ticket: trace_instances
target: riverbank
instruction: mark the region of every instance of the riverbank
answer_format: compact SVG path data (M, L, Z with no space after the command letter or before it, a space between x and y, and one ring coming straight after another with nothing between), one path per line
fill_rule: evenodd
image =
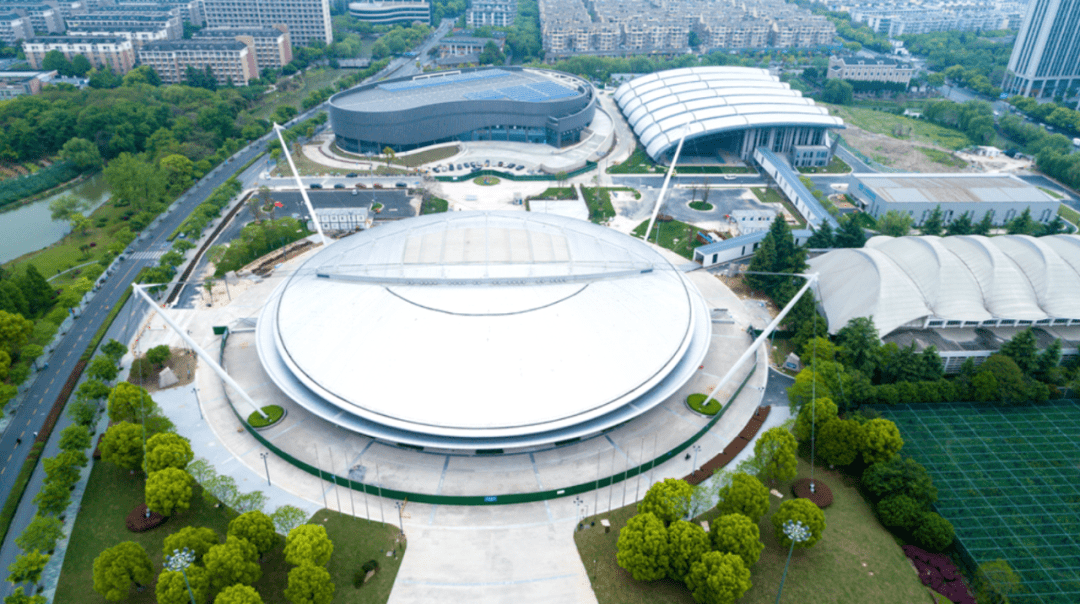
M15 210L49 197L63 192L87 181L100 173L100 170L97 171L84 173L73 179L49 189L8 204L0 206L0 214Z

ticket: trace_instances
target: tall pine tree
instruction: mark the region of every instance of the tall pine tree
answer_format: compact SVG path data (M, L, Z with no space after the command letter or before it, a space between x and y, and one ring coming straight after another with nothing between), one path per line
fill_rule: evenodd
M940 236L943 230L943 213L939 204L934 209L926 220L919 226L921 235Z

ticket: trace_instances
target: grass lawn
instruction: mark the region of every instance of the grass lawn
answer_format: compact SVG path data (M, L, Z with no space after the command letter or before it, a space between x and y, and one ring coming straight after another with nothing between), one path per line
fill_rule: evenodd
M839 157L834 156L829 164L824 167L803 167L798 169L798 172L806 174L846 174L852 171L851 167Z
M422 202L420 215L440 213L448 211L448 203L445 199L433 197L428 201Z
M253 117L261 119L268 119L275 109L281 105L291 105L299 109L301 103L311 92L333 84L337 80L350 72L350 70L344 69L314 68L293 76L294 80L301 77L304 83L301 87L284 92L276 91L263 97L260 101L260 106L251 112Z
M693 225L674 220L666 222L657 220L650 235L650 241L659 241L659 245L689 259L693 259L693 249L702 245L693 238L697 228ZM643 237L649 221L645 220L634 229L633 234L638 237Z
M839 474L819 467L815 474L831 487L835 502L825 510L827 528L821 541L809 550L795 552L789 567L783 593L783 602L858 604L917 604L933 602L928 590L923 586L891 534L883 527L850 481ZM575 532L575 541L600 604L633 604L690 603L694 601L689 591L680 583L668 580L646 583L634 581L615 561L618 532L635 512L633 505L585 520L585 525L597 520L597 527ZM761 559L751 570L752 588L739 600L739 604L773 604L789 550L780 548L769 517L778 509L780 500L770 496L772 508L759 525L765 547ZM599 527L599 518L609 518L613 527L606 535ZM809 476L809 464L799 459L799 476ZM787 498L791 497L790 482L777 488ZM696 520L711 520L718 514L710 510Z
M960 131L940 126L921 120L866 108L851 107L828 105L830 112L842 118L847 122L868 131L883 134L899 139L928 143L955 150L971 145L970 139Z
M642 147L637 147L630 157L622 163L609 167L607 171L612 174L634 174L665 173L669 167L657 164L650 159ZM738 174L747 174L754 173L753 169L743 166L732 166L710 165L700 166L679 164L676 171L681 174L719 174L723 173Z
M695 393L688 396L686 400L687 404L692 410L705 415L715 415L721 409L721 403L714 399L710 399L707 405L703 405L708 395L701 393Z
M610 188L601 188L582 186L582 193L589 210L589 220L601 225L617 215L611 200Z
M713 210L714 206L708 202L702 201L693 201L688 204L690 208L699 211L707 212Z
M455 146L448 146L397 157L395 163L411 167L416 167L428 163L443 160L451 157L459 153L461 147Z
M765 203L778 203L782 204L797 222L797 228L805 228L806 222L796 208L777 190L770 188L755 187L750 189L760 202Z
M322 175L337 176L343 176L354 173L361 173L358 168L337 168L325 165L311 160L303 153L290 149L295 166L301 176L318 176ZM376 166L373 174L380 175L396 175L413 173L412 171L401 168L387 167L384 163ZM291 177L292 174L287 161L283 159L273 168L272 175L280 177ZM367 175L372 174L364 169L363 174Z
M1059 204L1058 213L1062 218L1075 225L1080 226L1080 213L1065 204Z
M966 167L967 163L960 159L950 154L937 149L918 146L917 149L934 162L949 166L960 168Z
M191 508L186 512L172 517L163 525L145 533L130 533L124 525L126 514L143 500L144 478L133 476L108 463L98 462L93 469L71 537L54 601L87 604L106 604L107 600L92 590L92 567L94 558L104 549L126 540L134 541L145 547L153 562L156 574L162 567L162 544L166 536L186 526L192 525L212 528L224 538L228 523L236 514L223 507L217 508L202 501L200 486L196 486ZM392 548L398 529L391 525L372 522L322 510L312 518L311 523L323 523L335 545L335 552L328 567L336 588L334 604L386 602L400 563L401 555L389 559L383 552ZM254 586L267 604L285 604L284 591L290 566L284 561L283 548L279 547L265 556L261 563L263 576ZM368 559L377 559L381 568L369 583L360 589L352 588L353 573ZM133 593L125 602L152 604L155 600L154 585Z
M1054 190L1043 187L1038 187L1039 189L1055 199L1064 199L1064 195Z
M572 187L552 187L547 189L540 194L536 196L531 197L531 199L545 199L568 200L576 199L576 190Z
M127 208L117 208L109 202L96 209L90 216L92 225L96 225L99 218L105 218L107 222L105 227L92 226L85 234L71 233L47 248L28 253L5 264L4 269L12 271L22 271L26 265L32 263L47 278L69 268L104 258L106 254L106 248L115 240L113 234L125 225L121 218ZM49 282L55 286L61 288L79 278L73 271ZM83 245L92 245L92 247L81 249Z

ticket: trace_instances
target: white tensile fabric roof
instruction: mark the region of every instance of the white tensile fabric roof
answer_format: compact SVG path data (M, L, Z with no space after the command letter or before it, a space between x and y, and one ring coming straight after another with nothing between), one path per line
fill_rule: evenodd
M622 84L615 92L614 98L651 158L655 160L669 148L677 144L685 127L689 129L688 138L754 127L795 126L845 127L842 119L830 115L826 108L815 105L814 100L804 97L764 69L737 67L714 67L707 66L668 70L647 75Z
M832 334L844 327L853 318L871 316L881 337L909 323L932 317L948 321L979 321L1006 319L1035 321L1050 318L1080 319L1080 235L1061 235L1039 238L1012 235L991 237L973 236L940 237L927 236L895 238L882 236L871 238L863 249L839 249L810 260L810 271L819 273L819 294Z

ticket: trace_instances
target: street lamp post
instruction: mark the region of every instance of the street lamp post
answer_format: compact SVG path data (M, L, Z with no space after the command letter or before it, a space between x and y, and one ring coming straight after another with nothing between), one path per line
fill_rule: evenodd
M788 557L782 577L780 587L775 604L779 604L788 568L796 543L801 543L807 541L811 535L810 529L800 522L792 520L788 520L784 525L782 529L784 533L792 542Z
M698 453L701 449L701 445L695 444L692 448L694 456L693 461L692 474L696 472L698 467L697 464L697 457Z
M400 501L395 504L398 510L399 514L399 527L401 535L404 536L403 521L403 506L404 508L403 502Z
M264 462L264 468L265 468L268 486L272 486L270 479L268 465L268 460L269 452L261 452L260 455Z
M196 399L196 404L201 420L204 419L202 411L200 402L198 398L198 388L192 388L192 392Z
M172 554L165 557L164 563L165 569L175 572L181 572L192 604L197 604L186 575L186 568L190 566L195 560L195 553L190 549L186 547L181 550L174 549Z

